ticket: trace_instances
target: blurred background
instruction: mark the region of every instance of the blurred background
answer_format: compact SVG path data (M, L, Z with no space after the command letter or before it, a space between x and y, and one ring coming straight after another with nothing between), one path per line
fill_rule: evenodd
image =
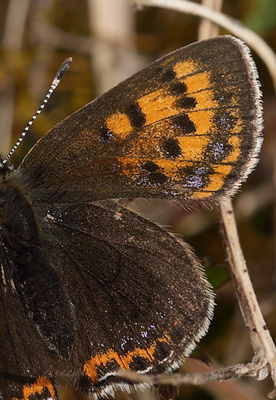
M12 162L17 166L27 152L37 140L58 122L122 80L157 58L175 49L197 40L199 18L157 8L138 9L126 0L0 0L0 153L6 155L42 101L59 66L69 56L73 57L71 68L54 94L46 108L32 127L26 139L12 158ZM153 219L170 226L192 246L206 268L206 273L216 292L216 304L215 315L209 331L191 357L182 368L181 372L193 372L252 360L252 352L249 337L243 322L229 275L225 254L219 231L217 210L186 211L160 207L154 204L147 204L145 212ZM264 141L259 164L235 198L234 202L241 242L255 290L268 326L276 341L276 296L275 195L276 175L275 160L276 138L276 99L271 80L262 61L253 53L258 68L263 91L264 119ZM276 51L276 0L224 0L222 9L224 13L237 19L260 35ZM202 387L181 387L178 399L200 400L223 399L265 399L272 386L270 379L260 382L248 378L244 380L233 380L219 384L209 384ZM61 400L82 399L67 386L59 391ZM155 398L154 390L136 395L131 397L143 399ZM130 398L125 394L118 394L118 398ZM219 30L223 34L230 32Z

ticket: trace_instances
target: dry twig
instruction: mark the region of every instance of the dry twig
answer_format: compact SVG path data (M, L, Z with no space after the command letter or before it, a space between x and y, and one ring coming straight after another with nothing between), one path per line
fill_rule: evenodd
M186 374L175 374L167 375L169 374L152 375L140 374L133 372L124 370L120 370L119 375L121 377L135 383L145 383L159 385L169 385L178 386L183 384L196 385L201 385L210 382L221 382L225 380L247 376L254 377L258 377L259 371L263 369L265 365L265 360L260 360L259 362L255 362L244 364L238 364L224 368L209 372Z

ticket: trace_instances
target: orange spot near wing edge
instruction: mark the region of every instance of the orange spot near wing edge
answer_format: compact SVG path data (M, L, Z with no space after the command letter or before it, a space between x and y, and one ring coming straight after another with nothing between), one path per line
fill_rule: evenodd
M138 347L124 355L120 355L115 351L111 347L106 353L102 354L98 354L90 359L84 366L83 370L87 377L94 383L96 383L98 379L98 375L97 368L100 366L106 366L108 362L115 362L118 366L118 368L129 370L131 362L137 357L141 357L146 359L151 362L155 359L154 355L156 348L157 342L164 342L169 343L170 339L170 336L166 334L165 336L156 340L150 347L146 348L142 348Z
M200 63L197 61L191 59L187 59L189 60L181 61L175 64L174 68L173 68L177 78L179 79L184 77L188 75L197 73L201 67Z
M51 396L53 400L56 398L55 395L55 390L51 382L48 378L43 377L39 377L36 381L35 383L29 385L24 385L23 390L23 398L21 399L17 399L13 398L12 400L29 400L31 396L37 395L41 395L44 389L46 388Z

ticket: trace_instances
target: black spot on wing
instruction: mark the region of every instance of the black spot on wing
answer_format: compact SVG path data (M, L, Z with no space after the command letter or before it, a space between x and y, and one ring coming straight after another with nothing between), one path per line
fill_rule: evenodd
M152 184L158 184L160 185L166 182L168 178L167 177L160 169L158 165L151 161L146 161L142 166L142 168L148 172L147 174L147 178L151 185Z
M198 190L202 189L208 185L210 181L209 176L211 173L215 173L211 167L196 167L188 166L179 170L179 172L182 176L184 181L183 186L184 187L190 188L194 190Z
M179 131L181 131L177 133L186 134L194 133L196 132L196 128L193 122L190 120L188 115L184 113L174 116L172 119L172 123L173 127Z
M182 153L181 149L177 140L178 139L173 138L169 138L165 140L164 140L162 144L162 148L165 153L166 156L170 158L174 158L180 156Z
M138 103L132 103L127 107L125 111L130 121L133 128L142 128L146 122L146 117L142 111Z
M143 164L143 168L147 170L149 172L156 172L159 168L157 164L151 161L148 161Z
M184 96L182 96L182 97L176 100L175 105L178 107L188 109L195 108L197 103L196 99L192 97Z
M178 81L174 81L176 82L171 83L169 87L170 92L174 95L181 95L187 91L187 87L185 83Z
M161 78L163 82L168 82L172 80L176 79L176 75L173 69L169 68L170 69L166 68L163 72L162 78Z
M113 137L114 137L113 132L106 127L107 126L101 125L99 129L99 136L100 140L104 141L105 142L110 142Z
M209 143L207 147L206 146L205 154L208 158L209 162L212 164L218 164L222 163L224 159L228 157L229 155L233 150L233 146L230 144L228 142L229 137L220 135L215 135Z
M168 179L166 175L164 173L160 172L155 172L157 173L153 173L149 174L148 178L150 182L150 183L154 184L158 184L159 185L164 184L167 180Z

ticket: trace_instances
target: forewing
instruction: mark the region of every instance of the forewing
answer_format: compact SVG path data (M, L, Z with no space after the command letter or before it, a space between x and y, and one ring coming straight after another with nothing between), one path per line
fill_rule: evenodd
M37 143L22 162L20 169L28 175L37 202L55 202L88 201L108 198L131 197L148 197L173 198L177 196L193 200L216 200L227 194L233 194L241 181L245 179L255 164L260 145L261 115L260 96L254 63L246 46L239 40L229 36L225 36L193 44L172 53L157 61L67 118L55 127Z
M124 383L116 375L116 370L120 368L142 372L154 373L163 372L175 368L183 358L189 354L197 342L206 332L212 312L213 300L208 284L195 257L190 250L172 235L156 225L121 207L113 201L103 201L88 204L49 206L46 210L42 226L43 232L49 237L48 250L48 260L55 268L61 279L75 310L76 319L75 338L70 358L70 368L73 372L73 382L88 393L111 393L114 385Z

